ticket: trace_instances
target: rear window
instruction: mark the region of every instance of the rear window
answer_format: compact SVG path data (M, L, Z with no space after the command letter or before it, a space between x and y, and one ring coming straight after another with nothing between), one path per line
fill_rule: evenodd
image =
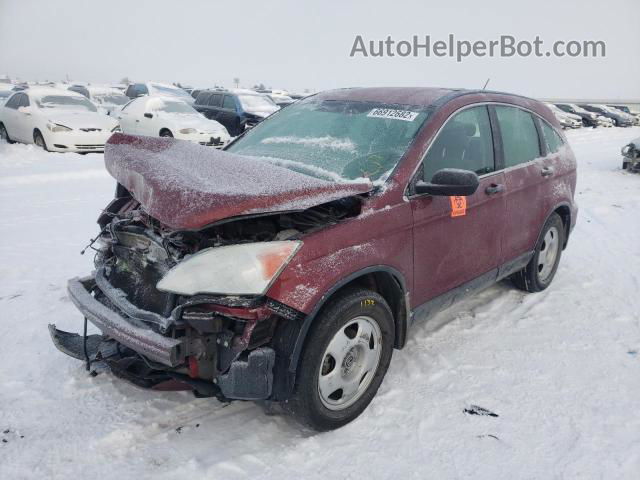
M518 108L505 106L496 106L495 109L499 123L503 146L505 167L510 167L529 162L540 156L540 145L537 130L532 116L530 113Z

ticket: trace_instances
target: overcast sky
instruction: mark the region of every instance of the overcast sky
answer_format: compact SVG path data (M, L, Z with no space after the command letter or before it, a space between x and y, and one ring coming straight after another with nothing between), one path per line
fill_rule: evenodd
M126 76L133 80L177 81L203 88L217 84L233 86L233 77L238 77L242 87L262 82L267 86L298 91L353 86L438 86L480 88L490 76L489 88L538 97L640 99L640 0L538 0L530 2L500 0L428 2L424 0L308 1L224 1L63 0L0 0L0 72L28 80L61 80L67 76L74 81L115 82ZM396 41L429 34L433 40L446 38L451 33L461 40L490 40L510 34L522 40L532 40L538 34L547 46L557 40L605 40L607 58L469 58L459 64L452 58L399 57L389 58L349 58L356 34L366 39L383 39L390 34Z

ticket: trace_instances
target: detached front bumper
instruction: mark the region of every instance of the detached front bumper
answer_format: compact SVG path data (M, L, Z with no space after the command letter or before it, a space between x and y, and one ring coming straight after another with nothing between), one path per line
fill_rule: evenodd
M263 346L250 350L233 351L230 342L213 342L217 344L225 343L224 347L227 351L222 356L232 356L223 369L207 379L184 374L193 356L193 340L188 337L174 338L160 334L148 327L144 322L145 315L156 315L132 305L116 288L112 292L102 284L101 276L69 279L67 290L69 297L85 318L101 330L102 335L82 335L59 330L53 325L48 326L54 345L62 352L80 360L86 360L88 365L96 361L105 361L113 373L141 387L159 389L191 389L202 396L215 396L223 400L261 400L271 397L274 380L275 350L271 347ZM106 296L107 306L94 296L95 291ZM222 339L227 334L221 332ZM156 362L152 366L149 361Z
M180 340L164 336L145 326L141 321L134 318L126 318L98 301L91 293L96 286L95 277L91 276L83 278L74 278L69 280L67 290L71 300L84 316L107 336L152 360L168 367L174 367L184 362L184 346ZM119 299L119 302L126 302L126 299ZM134 305L130 305L131 310L136 309Z

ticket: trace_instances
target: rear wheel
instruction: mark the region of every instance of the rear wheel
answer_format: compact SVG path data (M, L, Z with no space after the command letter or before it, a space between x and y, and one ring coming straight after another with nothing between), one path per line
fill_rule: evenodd
M555 213L550 216L545 224L540 238L536 246L533 257L527 266L512 277L514 284L521 289L530 292L538 292L547 288L550 284L554 277L558 267L564 243L564 225L559 215Z
M12 143L14 143L10 138L6 129L4 125L0 123L0 140L4 141L11 144Z
M294 395L282 406L301 422L317 430L329 430L338 428L353 420L364 411L375 395L388 368L392 355L394 332L394 323L391 311L383 297L376 293L365 289L353 288L331 301L317 318L307 337L307 342L300 362Z
M35 130L34 135L34 141L35 145L41 148L46 151L48 151L48 149L46 143L42 134L39 130Z
M160 137L165 137L172 138L173 136L172 132L171 131L167 129L163 129L160 133Z

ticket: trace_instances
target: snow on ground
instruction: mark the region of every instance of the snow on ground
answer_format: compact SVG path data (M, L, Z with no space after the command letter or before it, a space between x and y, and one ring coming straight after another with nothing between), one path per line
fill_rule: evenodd
M174 479L195 478L390 478L609 478L637 478L640 473L640 416L637 411L640 384L640 176L621 172L620 147L640 134L640 128L572 131L568 134L579 161L578 197L580 217L551 289L529 296L502 283L448 310L415 329L405 350L395 352L391 367L376 399L360 418L338 431L319 434L301 429L284 416L267 416L253 403L221 404L211 399L195 399L190 393L162 393L141 390L103 373L94 378L87 375L82 364L58 352L51 344L46 326L50 322L74 332L81 328L81 318L64 293L67 278L91 271L91 258L78 253L96 231L95 218L113 195L114 183L104 171L101 155L48 154L25 145L0 145L0 471L0 479L137 478ZM496 412L497 417L465 414L474 405Z

